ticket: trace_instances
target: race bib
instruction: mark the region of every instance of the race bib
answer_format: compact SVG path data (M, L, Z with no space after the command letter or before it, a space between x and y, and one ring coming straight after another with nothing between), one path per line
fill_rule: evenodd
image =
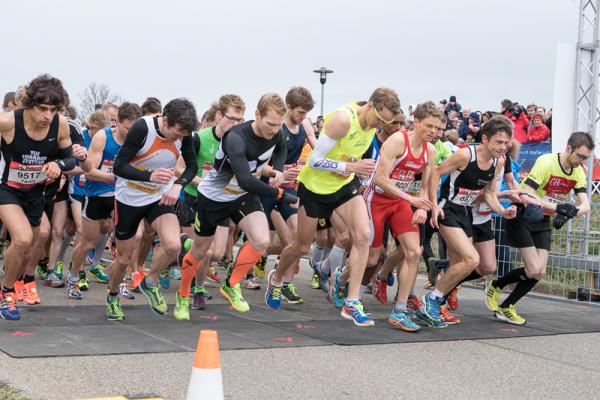
M152 182L132 181L131 180L127 182L127 186L130 188L150 194L158 193L164 185ZM144 166L133 166L137 169L142 170L147 170Z
M7 180L6 184L11 187L22 190L27 190L32 188L39 184L43 183L49 178L42 171L43 165L27 165L21 164L15 161L11 161Z
M79 175L78 186L83 187L86 185L86 177L84 173L83 173Z
M408 194L410 194L412 196L416 196L420 195L422 183L421 179L417 181L415 181L411 182L411 183L406 190Z
M208 163L204 163L203 166L202 171L201 178L203 178L207 177L210 173L211 167L212 169L212 164Z
M483 215L481 216L490 215L493 211L486 202L481 202L478 207L477 212L478 215Z
M458 194L451 200L454 203L463 206L471 206L475 199L481 195L483 191L483 189L474 190L470 189L463 188L459 188Z
M104 172L112 174L113 172L113 163L115 163L111 160L104 160L102 163L100 170Z

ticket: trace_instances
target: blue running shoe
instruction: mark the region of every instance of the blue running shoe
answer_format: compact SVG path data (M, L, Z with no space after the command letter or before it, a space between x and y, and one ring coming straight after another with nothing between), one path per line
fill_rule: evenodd
M330 279L329 296L329 300L337 309L341 309L344 305L343 290L340 286L338 282L338 278L342 272L342 266L337 267L334 273L333 279Z
M389 287L393 286L395 282L395 278L393 272L390 272L387 277L387 278L386 282Z
M160 286L164 288L165 289L169 289L170 287L170 273L169 269L166 270L161 272L158 279Z
M421 328L420 326L413 322L405 312L398 312L394 309L386 321L393 326L407 332L418 332Z
M419 310L418 310L414 312L414 316L425 323L428 326L433 328L440 329L448 327L448 323L441 321L437 321L432 319L426 315L424 314Z
M271 270L268 275L267 284L267 288L265 292L265 301L268 309L273 310L279 310L281 303L281 287L277 287L272 284L273 275L275 274L276 270Z
M86 255L86 262L91 265L93 264L94 256L94 250L90 250Z
M428 294L424 294L422 298L422 303L420 309L421 313L425 315L432 320L441 321L440 311L441 313L441 306L445 303L443 298L430 299L432 298Z
M345 302L341 312L341 316L347 319L352 320L355 325L363 327L372 326L374 325L374 321L369 316L365 314L361 301L353 301L351 302Z
M7 320L20 320L20 313L18 309L14 292L7 292L0 295L1 298L0 303L0 318Z

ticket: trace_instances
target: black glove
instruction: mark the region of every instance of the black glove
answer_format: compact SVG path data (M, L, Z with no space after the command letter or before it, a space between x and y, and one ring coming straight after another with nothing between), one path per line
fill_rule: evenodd
M561 214L557 214L554 219L553 222L553 227L558 230L559 228L560 230L563 226L570 218L566 216Z
M288 192L284 192L284 193L281 199L281 202L285 203L292 204L296 203L298 201L298 197Z
M556 208L556 212L561 215L565 216L569 218L573 218L577 216L578 212L578 208L571 204L567 203L561 203L563 204L558 204Z

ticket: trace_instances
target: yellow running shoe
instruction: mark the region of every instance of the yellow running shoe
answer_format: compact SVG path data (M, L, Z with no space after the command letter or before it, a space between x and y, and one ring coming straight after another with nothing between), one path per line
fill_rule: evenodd
M499 307L499 308L495 315L499 320L507 322L511 324L518 325L524 325L527 320L517 314L516 310L514 305L510 305L509 307L505 308Z
M502 291L500 288L496 288L492 283L491 280L486 283L485 288L485 303L488 309L493 312L498 312L499 306L499 302Z

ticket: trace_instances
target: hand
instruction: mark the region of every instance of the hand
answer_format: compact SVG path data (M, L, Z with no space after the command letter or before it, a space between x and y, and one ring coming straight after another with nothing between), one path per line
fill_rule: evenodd
M284 172L285 180L289 182L293 182L296 181L298 174L299 176L300 169L297 165L293 167L288 169Z
M152 172L150 179L150 181L155 183L164 184L169 183L170 181L174 176L173 172L171 169L163 168L159 168L159 169Z
M408 195L407 195L406 199L413 207L427 211L431 210L431 209L433 205L431 201L430 200L423 197L416 197Z
M564 225L570 218L569 218L566 216L561 214L557 214L554 219L553 222L553 227L558 230L559 229L561 229Z
M577 216L578 212L578 208L571 204L567 203L561 203L563 204L558 204L556 207L556 212L569 218L573 218Z
M367 177L374 173L376 166L376 161L371 159L362 159L358 161L347 165L347 168L350 167L349 171L354 172L362 177Z
M427 218L427 211L423 209L418 209L413 215L413 217L411 223L412 225L423 224L426 222Z
M516 206L513 205L504 210L504 211L502 214L503 218L509 220L507 219L512 219L516 217L517 213L517 209Z
M439 229L439 226L438 219L444 219L444 210L437 205L433 207L432 211L432 215L430 223L431 226L436 229Z
M275 170L272 171L275 173L275 177L273 177L273 178L270 184L271 184L271 186L277 187L286 182L285 174L279 171Z
M359 189L359 193L362 195L366 189L368 187L365 185L360 185Z
M87 158L87 149L84 147L77 144L73 144L72 147L73 156L75 157L81 162L85 161Z
M45 163L42 168L42 172L46 175L49 180L54 180L60 176L61 172L61 170L59 166L56 161L50 161L52 162Z
M159 205L162 205L171 206L175 205L179 198L180 192L182 188L183 187L179 184L175 184L165 193L164 193L160 201L159 200Z

